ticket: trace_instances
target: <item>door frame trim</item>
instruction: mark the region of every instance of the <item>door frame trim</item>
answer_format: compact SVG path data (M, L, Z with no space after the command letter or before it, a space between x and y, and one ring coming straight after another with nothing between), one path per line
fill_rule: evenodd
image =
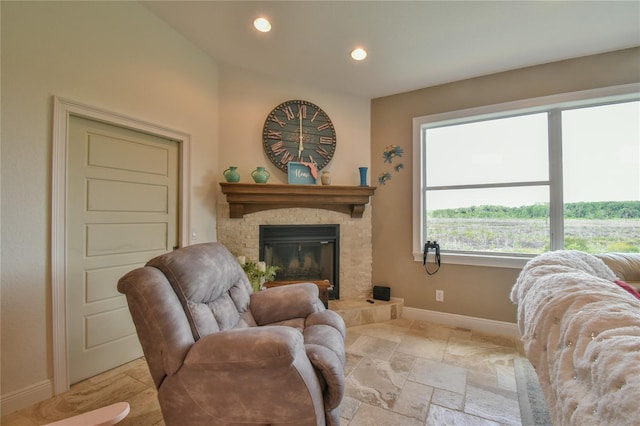
M55 396L70 389L67 340L66 271L66 225L68 132L70 115L77 116L158 136L176 141L179 146L178 218L179 246L189 245L190 213L190 134L171 129L128 116L54 96L53 121L51 209L51 283L53 363L53 389Z

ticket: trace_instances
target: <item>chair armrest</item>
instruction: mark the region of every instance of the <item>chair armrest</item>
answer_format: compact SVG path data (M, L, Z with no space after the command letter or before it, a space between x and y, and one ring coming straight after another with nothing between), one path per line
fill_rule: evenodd
M222 370L272 368L291 365L296 357L306 355L302 334L295 328L280 326L264 326L229 330L211 334L200 339L192 347L185 359L184 365L193 368L200 368L208 370Z
M319 374L327 389L323 392L325 409L332 410L339 406L344 396L345 390L345 383L344 364L334 352L328 348L317 344L306 344L307 355L312 364Z
M306 318L305 327L310 327L316 325L326 325L330 326L334 328L339 332L342 337L343 341L346 337L346 326L343 318L339 314L334 311L330 310L325 310L310 315Z
M318 287L312 283L300 283L271 288L251 294L250 309L253 316L258 325L265 325L296 318L305 318L309 315L320 310L318 302L319 298ZM321 306L323 310L325 306Z

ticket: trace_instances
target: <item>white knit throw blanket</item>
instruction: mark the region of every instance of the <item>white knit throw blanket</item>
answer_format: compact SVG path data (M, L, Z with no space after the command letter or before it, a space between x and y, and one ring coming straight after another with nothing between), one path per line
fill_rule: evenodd
M536 370L555 425L640 425L640 301L617 285L615 275L600 259L579 251L557 251L543 254L533 259L523 268L511 293L511 300L518 305L518 322L526 355Z

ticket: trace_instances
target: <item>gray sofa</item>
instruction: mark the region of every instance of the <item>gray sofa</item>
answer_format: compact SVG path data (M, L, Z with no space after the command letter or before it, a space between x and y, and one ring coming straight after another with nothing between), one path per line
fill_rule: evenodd
M313 284L299 284L275 288L255 293L234 256L220 243L207 243L185 247L153 259L144 267L130 272L119 280L118 290L125 294L150 371L158 391L158 397L166 425L340 425L339 407L344 394L345 326L340 315L326 309L318 297L318 287Z

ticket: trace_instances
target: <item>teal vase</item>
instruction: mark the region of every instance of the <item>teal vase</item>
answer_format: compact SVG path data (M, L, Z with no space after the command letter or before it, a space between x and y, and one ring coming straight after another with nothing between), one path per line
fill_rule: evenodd
M224 176L227 182L239 182L240 178L240 176L238 172L237 171L237 166L231 166L223 172L223 176Z
M270 176L270 174L264 167L258 166L251 174L252 178L254 179L255 183L263 184L267 182Z
M368 167L359 167L360 177L360 186L367 186L367 175Z

